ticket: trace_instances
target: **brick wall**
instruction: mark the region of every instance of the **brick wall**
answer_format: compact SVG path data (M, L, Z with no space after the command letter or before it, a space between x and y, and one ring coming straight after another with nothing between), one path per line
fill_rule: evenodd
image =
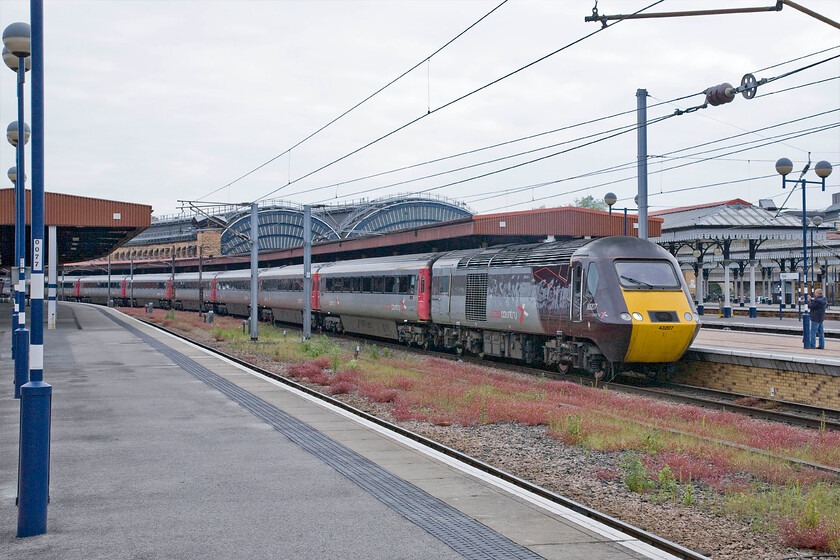
M765 368L736 364L705 361L682 360L672 378L675 382L738 393L761 398L788 401L836 409L840 409L840 376Z

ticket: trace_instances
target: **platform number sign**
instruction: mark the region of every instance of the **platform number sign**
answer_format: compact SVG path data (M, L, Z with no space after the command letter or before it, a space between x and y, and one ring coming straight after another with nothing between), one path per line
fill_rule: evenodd
M33 271L39 271L43 270L43 253L42 248L43 240L37 238L33 240Z

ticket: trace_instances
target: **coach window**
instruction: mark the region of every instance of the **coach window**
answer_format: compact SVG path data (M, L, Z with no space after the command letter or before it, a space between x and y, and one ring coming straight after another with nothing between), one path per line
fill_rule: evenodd
M383 291L384 279L381 277L374 277L373 282L373 292L376 293L382 293Z
M362 292L370 293L372 290L372 281L371 277L363 277L362 280Z
M390 276L384 278L384 293L391 294L395 292L394 288L395 284L395 278Z
M361 291L361 280L359 277L355 277L353 278L352 279L352 291L357 293Z
M587 285L586 296L594 296L597 288L599 277L597 268L595 262L589 264L586 277Z
M398 279L399 289L399 293L404 294L409 293L409 283L410 277L406 276L400 276Z
M329 292L333 291L333 279L331 278L326 278L325 281L325 290Z

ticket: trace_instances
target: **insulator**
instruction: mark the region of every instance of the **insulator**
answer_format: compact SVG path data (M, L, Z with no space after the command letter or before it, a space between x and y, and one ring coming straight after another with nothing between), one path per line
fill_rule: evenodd
M715 106L730 102L734 99L735 96L732 84L724 83L711 87L706 90L706 100L710 105Z

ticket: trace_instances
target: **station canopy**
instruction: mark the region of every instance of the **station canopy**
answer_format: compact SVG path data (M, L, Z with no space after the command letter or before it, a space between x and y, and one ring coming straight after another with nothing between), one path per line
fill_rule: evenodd
M150 226L152 209L149 205L136 204L47 192L45 196L45 226L44 239L48 241L48 228L54 225L57 229L57 245L58 265L104 257ZM12 267L14 261L15 213L14 188L0 189L0 268ZM26 190L26 227L27 265L30 261L30 239L31 191Z

